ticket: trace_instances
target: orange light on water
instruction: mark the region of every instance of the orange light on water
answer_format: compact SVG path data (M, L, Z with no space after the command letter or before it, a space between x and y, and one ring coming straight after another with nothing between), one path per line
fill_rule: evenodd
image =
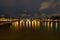
M26 27L27 29L31 27L31 23L30 19L27 19L26 22Z
M56 21L56 29L57 31L58 24Z
M38 31L40 28L40 21L38 21L37 23Z
M53 22L51 22L51 30L53 26Z
M33 20L32 23L32 28L36 27L35 26L35 22L37 21Z
M25 21L24 20L20 20L20 29L22 29L25 25Z
M50 27L50 20L49 18L47 23L48 31Z
M38 28L39 30L40 26L40 20L33 20L32 23L32 28L36 28L34 29Z
M17 22L13 22L12 25L14 27L10 27L16 30L18 30L18 20Z
M46 20L44 24L44 25L46 29L47 24Z
M17 28L21 29L25 28L30 29L32 26L32 29L37 30L38 29L39 31L41 25L41 29L42 27L44 30L44 28L48 30L48 31L53 28L54 25L57 30L58 24L58 22L55 22L53 19L53 21L50 19L43 20L43 21L39 19L22 19L19 21L13 22L12 25L15 26L11 28L19 29Z

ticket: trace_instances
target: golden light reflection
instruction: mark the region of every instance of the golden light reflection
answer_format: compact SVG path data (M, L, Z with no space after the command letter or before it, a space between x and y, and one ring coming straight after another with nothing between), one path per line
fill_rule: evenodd
M57 21L56 24L56 30L58 26L58 25Z
M37 28L39 29L40 27L40 20L33 20L32 23L32 28L38 29Z
M50 24L50 20L49 18L47 24L48 29L49 31Z
M27 29L31 27L31 23L30 19L27 19L26 22L26 27Z
M20 29L22 29L25 25L25 21L24 20L20 20Z
M10 28L15 28L13 29L18 30L18 21L14 22L12 24L13 27Z
M53 22L51 22L51 30L53 27Z
M57 20L54 21L53 19L53 21L50 19L43 20L45 19L42 20L38 19L21 19L20 21L16 21L12 23L12 27L10 27L16 30L23 29L25 27L28 29L32 27L32 29L40 29L40 26L43 27L44 30L44 28L49 30L53 28L54 25L57 30L58 24Z
M37 26L36 21L37 20L33 20L32 23L32 28L35 28Z
M40 28L40 21L38 21L37 23L38 31Z
M47 25L47 24L46 20L45 23L45 29Z

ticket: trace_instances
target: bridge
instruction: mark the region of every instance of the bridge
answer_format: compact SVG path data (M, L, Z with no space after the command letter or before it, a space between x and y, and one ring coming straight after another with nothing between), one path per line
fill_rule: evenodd
M0 21L0 25L4 24L11 23L18 21L18 23L22 20L26 22L27 21L29 20L31 22L34 20L38 21L43 22L60 22L60 20L55 19L57 20L47 19L43 19L45 20L37 19L39 20L35 19L32 20L32 19L25 18L27 19L11 19L1 18Z
M24 25L27 26L26 28L29 28L29 26L32 26L33 27L33 26L40 27L41 25L43 26L44 25L44 26L47 26L49 28L50 25L53 28L53 25L55 25L57 29L57 27L60 23L57 22L60 22L60 20L55 19L57 20L47 19L46 20L44 19L44 20L39 19L37 20L37 19L0 19L0 25L3 25L3 24L8 24L8 23L11 23L12 24L12 26L15 26L10 28L14 28L18 30L19 28L22 28ZM36 25L35 25L36 22ZM37 21L39 21L37 22ZM21 23L23 23L21 24ZM18 24L16 25L16 24ZM23 24L25 24L23 25ZM23 21L22 20L23 20ZM34 20L35 20L35 21ZM33 21L34 21L34 22ZM33 23L32 22L33 22ZM30 25L31 24L31 25Z
M47 21L52 22L59 22L60 20L56 19L55 20L51 19L43 19L45 20L41 19L35 19L31 18L33 19L28 18L30 19L26 18L27 19L23 18L25 19L18 18L20 19L16 18L18 19L10 19L4 18L0 18L0 22L12 22L20 20L25 20L23 21L29 20L33 20L31 21L35 20L39 21L37 20L44 21L49 22Z

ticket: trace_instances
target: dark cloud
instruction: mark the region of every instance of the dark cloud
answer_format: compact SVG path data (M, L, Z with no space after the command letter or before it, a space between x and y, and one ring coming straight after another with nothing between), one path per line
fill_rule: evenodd
M58 16L60 9L60 1L58 0L51 0L47 2L46 1L42 2L40 8L39 9L41 13L44 13L48 15L57 14Z
M59 7L60 9L60 5L58 4L60 4L60 0L0 0L0 15L2 13L3 14L7 14L16 16L22 13L23 12L25 11L23 10L27 10L27 12L31 14L39 11L40 12L42 12L39 14L45 13L46 14L50 14L60 11Z

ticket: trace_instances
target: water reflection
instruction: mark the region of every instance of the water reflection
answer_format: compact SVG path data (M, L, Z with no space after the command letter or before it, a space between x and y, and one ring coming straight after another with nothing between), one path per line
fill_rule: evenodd
M53 27L53 22L51 22L51 31Z
M19 26L20 24L20 29L22 29L25 25L25 24L24 20L21 20Z
M39 21L35 20L31 21L30 19L25 20L27 21L21 20L20 23L20 28L19 29L21 29L25 28L29 29L29 28L37 30L38 29L39 31L41 27L43 29L41 30L46 29L48 29L45 31L50 30L57 30L57 29L59 25L58 26L59 23L57 21L55 22L47 20L49 21L45 21L41 23L40 19ZM18 29L19 26L17 25L19 25L18 22L14 22L13 21L12 26L15 26L11 28L13 28ZM41 24L42 24L42 25L41 26Z
M27 29L31 28L31 23L30 19L27 19L26 22L26 27Z
M53 21L49 21L51 20L49 18L46 22L46 20L44 21L38 20L34 19L36 20L29 20L31 19L21 20L23 19L19 20L19 23L18 21L12 22L12 26L11 24L9 29L11 29L11 31L16 31L26 29L30 30L29 29L39 30L39 32L41 28L42 30L46 29L46 31L48 31L53 30L51 31L56 30L58 31L58 26L59 28L60 24L57 20ZM7 23L7 25L8 25L8 24Z
M49 31L50 23L51 22L47 22L47 25Z
M14 31L14 30L17 31L18 29L18 21L14 22L13 22L11 27L9 28Z
M47 25L47 24L46 20L45 23L45 29Z
M58 24L56 21L56 29L57 31Z

